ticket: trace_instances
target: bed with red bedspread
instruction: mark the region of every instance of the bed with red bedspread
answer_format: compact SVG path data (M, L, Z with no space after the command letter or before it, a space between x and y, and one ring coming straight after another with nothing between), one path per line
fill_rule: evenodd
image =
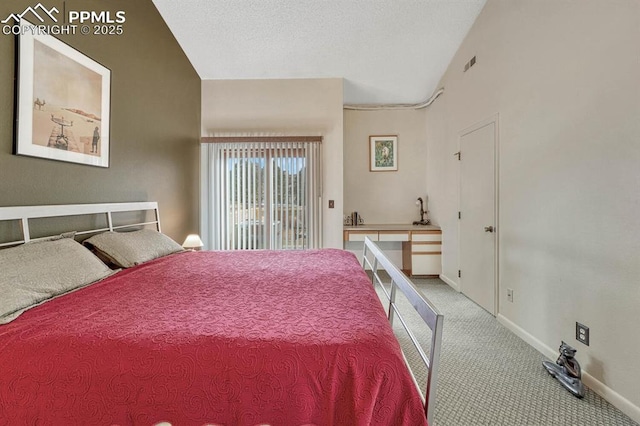
M338 249L295 251L188 252L169 255L120 272L101 281L28 310L11 323L0 326L0 425L37 424L150 425L163 421L178 425L416 425L426 425L423 404L403 361L402 353L373 287L353 254Z

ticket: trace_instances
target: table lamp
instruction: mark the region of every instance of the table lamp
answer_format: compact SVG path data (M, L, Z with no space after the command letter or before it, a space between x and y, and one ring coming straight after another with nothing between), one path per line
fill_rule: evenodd
M193 251L200 250L203 246L204 245L198 234L189 234L186 238L182 245L184 249Z

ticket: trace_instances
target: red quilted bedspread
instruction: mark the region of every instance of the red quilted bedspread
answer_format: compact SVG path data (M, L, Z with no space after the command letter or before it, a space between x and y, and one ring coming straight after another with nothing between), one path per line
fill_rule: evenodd
M189 252L172 255L121 272L105 280L29 310L13 322L0 327L0 425L151 425L163 420L178 425L426 425L420 398L404 365L401 352L372 286L352 254L337 249L306 251Z

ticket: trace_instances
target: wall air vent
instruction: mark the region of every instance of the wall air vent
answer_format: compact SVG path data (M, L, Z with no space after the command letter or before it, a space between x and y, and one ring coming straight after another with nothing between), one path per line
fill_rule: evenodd
M476 56L474 56L465 64L464 68L464 72L465 72L470 68L476 64Z

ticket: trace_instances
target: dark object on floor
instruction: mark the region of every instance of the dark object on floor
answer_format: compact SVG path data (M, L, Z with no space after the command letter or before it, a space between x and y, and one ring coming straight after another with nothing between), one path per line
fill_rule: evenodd
M581 369L578 362L574 357L577 350L562 341L561 345L559 349L560 354L555 363L547 361L543 361L543 365L549 373L559 381L563 387L564 387L575 396L579 398L583 398L585 393L584 386L581 380Z

